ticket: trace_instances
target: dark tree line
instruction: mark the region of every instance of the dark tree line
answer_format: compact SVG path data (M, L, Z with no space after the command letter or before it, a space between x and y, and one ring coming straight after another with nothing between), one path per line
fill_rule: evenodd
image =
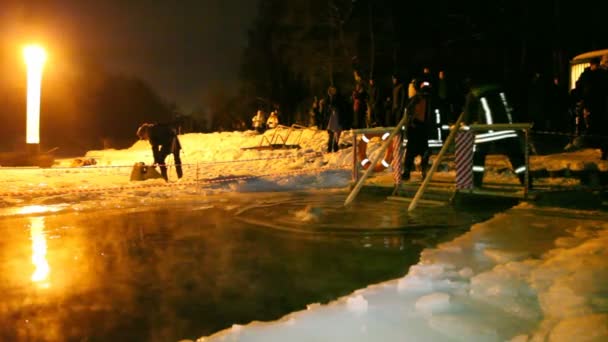
M162 98L142 79L127 75L112 75L92 63L80 65L73 72L53 78L44 75L41 132L43 148L59 147L63 153L79 153L87 150L108 147L122 148L134 143L137 126L144 121L181 122L183 131L226 130L250 128L251 118L257 109L271 110L280 105L280 123L291 124L303 120L314 96L324 97L328 86L333 85L347 95L353 89L356 74L365 80L373 76L387 95L391 74L398 73L407 79L428 65L434 72L445 69L449 80L458 84L468 76L489 75L511 87L514 97L522 104L531 75L538 72L559 77L566 83L569 59L580 52L608 47L603 26L605 15L593 2L557 0L437 1L369 0L258 0L259 8L248 35L248 43L243 52L239 75L239 84L236 88L211 87L202 99L200 108L189 115L181 113L178 106ZM3 150L20 148L25 139L25 81L1 77L0 82L0 146ZM15 65L14 61L0 61L0 65ZM0 68L4 76L12 73Z
M511 87L515 98L523 97L531 74L538 72L567 81L568 60L579 52L608 46L601 28L601 14L591 9L593 5L562 0L518 1L503 0L482 2L470 0L458 1L346 0L260 0L257 16L251 29L240 72L241 85L237 96L239 104L232 109L237 112L229 119L248 123L257 108L267 109L272 104L281 104L281 121L288 124L296 122L301 114L306 112L313 96L324 96L328 85L334 85L346 92L352 91L355 70L364 80L374 76L382 87L389 88L391 75L397 73L407 79L421 71L423 66L428 66L434 71L445 70L454 82L460 82L467 77L490 77Z

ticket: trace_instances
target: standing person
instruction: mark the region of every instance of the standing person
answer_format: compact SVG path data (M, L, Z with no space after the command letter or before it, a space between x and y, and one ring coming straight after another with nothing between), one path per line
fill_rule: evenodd
M320 121L320 110L321 104L318 102L320 102L316 96L313 99L313 101L309 110L309 118L307 126L310 127L314 127L319 125Z
M434 84L436 83L432 76L430 68L428 66L424 66L426 67L423 67L422 74L421 74L417 77L418 83L422 84L426 82L430 84ZM433 91L435 92L437 91L436 86L433 86Z
M369 99L367 104L368 106L366 119L367 127L378 126L379 122L378 118L380 113L379 105L381 100L379 90L377 87L373 78L370 78L369 82L368 97Z
M445 72L441 69L438 74L437 89L438 98L442 101L448 102L448 83L445 76Z
M391 97L386 97L383 103L383 107L384 111L383 127L390 127L390 125L392 121L390 118L392 115L392 102Z
M548 110L550 103L549 93L550 85L549 81L546 78L541 72L535 72L532 76L528 89L528 101L527 112L529 120L533 122L535 131L546 131L551 129L549 119L551 114Z
M323 113L324 120L328 134L328 145L327 152L329 153L339 151L339 140L342 130L349 128L349 123L346 119L347 116L343 109L344 107L339 93L336 87L330 86L327 92L327 97L323 106L324 115Z
M568 128L569 112L568 114L569 100L569 96L567 88L561 84L559 77L555 76L549 90L549 103L551 116L550 118L551 126L555 131L562 132L567 132Z
M509 159L513 170L522 185L525 185L526 162L523 148L525 144L518 133L513 130L504 130L498 131L489 130L475 132L473 163L473 182L476 187L481 187L485 170L485 159L491 149L501 149ZM512 110L507 100L505 92L499 85L484 85L482 86L473 86L467 96L464 111L464 123L468 125L473 123L484 124L507 124L512 123ZM532 179L528 178L529 187L532 188Z
M392 111L390 117L390 122L387 122L387 126L394 126L401 120L406 104L406 92L404 87L402 83L402 79L397 75L393 75L392 79L393 83L392 104Z
M607 72L600 67L601 58L594 58L589 65L580 76L576 83L576 92L582 105L584 128L584 133L590 135L587 140L592 146L601 148L601 159L606 160L608 156L608 140L604 135L604 131L607 121L608 81L607 76Z
M406 181L410 179L410 173L414 166L414 160L416 156L421 156L421 161L422 179L426 178L426 173L428 166L428 162L430 153L428 141L429 131L432 127L433 117L431 89L429 82L425 82L418 86L416 95L411 99L407 106L407 146L404 163L404 171L401 179Z
M173 154L174 161L178 178L181 179L183 175L181 158L180 157L181 146L178 137L174 128L169 125L143 123L138 129L136 135L142 140L148 140L151 146L154 159L154 164L159 166L163 177L167 182L168 180L167 168L165 162L166 157L170 154Z
M416 87L417 89L417 84L418 82L416 78L413 78L408 85L408 99L410 99L415 96L417 92Z
M279 123L279 120L278 115L276 110L274 111L272 111L266 122L266 125L267 129L273 129L277 127Z
M262 110L258 110L252 119L252 125L253 129L257 131L259 133L263 133L265 129L264 127L266 122L264 113Z
M369 122L366 118L367 107L368 95L360 81L356 85L352 95L353 107L353 128L358 128L369 127Z
M445 116L448 121L455 121L453 112L453 108L450 97L450 86L448 81L443 70L440 70L438 74L437 85L437 95L441 111Z

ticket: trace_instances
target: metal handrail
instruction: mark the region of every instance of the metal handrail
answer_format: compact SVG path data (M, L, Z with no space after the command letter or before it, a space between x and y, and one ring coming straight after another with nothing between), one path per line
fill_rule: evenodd
M467 129L475 131L484 130L523 130L525 137L524 157L526 166L524 184L523 197L527 200L529 185L529 151L528 147L529 131L533 124L529 123L501 124L473 124L468 126L460 125L465 115L461 114L457 122L449 128L451 131L442 148L439 154L435 159L430 169L414 197L408 208L408 212L416 208L417 203L420 199L439 164L440 160L448 146L454 138L457 131L460 130L467 130Z

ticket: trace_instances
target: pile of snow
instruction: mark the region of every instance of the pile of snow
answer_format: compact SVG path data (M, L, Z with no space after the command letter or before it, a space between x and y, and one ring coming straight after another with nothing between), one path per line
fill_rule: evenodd
M196 133L179 136L183 148L181 156L185 176L178 181L174 167L169 168L169 184L160 178L143 181L130 181L130 175L134 164L138 162L153 164L152 149L147 141L136 141L130 148L119 150L113 149L90 151L80 159L96 161L94 165L73 167L74 158L58 160L52 168L16 168L0 167L0 184L3 190L0 207L29 204L75 203L92 208L121 207L144 204L159 199L176 198L181 199L191 196L200 196L210 192L225 191L277 191L334 188L346 187L350 183L352 162L352 149L347 148L334 153L326 153L327 143L327 132L322 130L281 128L268 131L262 136L252 131L202 134ZM268 146L270 141L300 146L299 148L255 149L260 146ZM173 164L173 155L166 158L167 164Z

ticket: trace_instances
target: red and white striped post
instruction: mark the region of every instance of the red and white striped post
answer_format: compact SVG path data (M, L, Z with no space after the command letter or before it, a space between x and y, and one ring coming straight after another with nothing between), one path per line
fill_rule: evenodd
M459 190L468 190L473 188L473 172L472 168L473 164L474 142L474 133L470 131L458 131L456 137L456 151L455 155L456 167L456 188Z

